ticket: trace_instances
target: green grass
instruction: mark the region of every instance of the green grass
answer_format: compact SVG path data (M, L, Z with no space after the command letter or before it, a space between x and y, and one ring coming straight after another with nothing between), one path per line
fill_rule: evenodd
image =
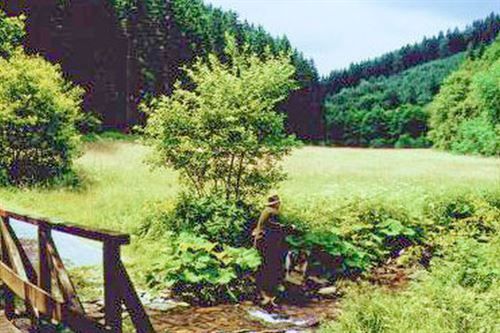
M388 202L395 201L418 209L426 197L447 193L496 190L500 188L500 159L462 156L431 150L354 149L348 148L304 147L295 151L284 163L285 170L289 172L289 178L281 186L279 190L284 199L285 206L307 209L320 203L335 207L354 197L375 198ZM148 155L149 149L134 141L107 138L85 143L85 154L76 161L76 168L83 181L83 188L73 189L58 188L50 189L26 189L0 188L0 205L12 209L61 219L90 226L130 232L144 216L146 203L160 200L173 201L179 189L177 174L170 170L152 170L144 161Z
M284 163L285 168L289 173L289 179L280 187L286 203L301 207L314 206L320 201L337 206L353 197L382 200L388 203L394 201L416 209L420 208L427 197L451 193L455 194L474 191L494 191L500 189L500 159L457 155L429 149L369 149L314 147L306 147L294 152Z
M143 209L146 202L157 200L173 200L178 190L177 175L171 170L151 170L144 160L148 154L148 148L133 142L104 139L85 144L85 154L75 162L77 171L82 178L83 184L82 188L73 189L57 188L48 190L44 189L26 189L0 188L0 205L12 209L60 219L89 226L109 229L126 232L130 232L144 213Z

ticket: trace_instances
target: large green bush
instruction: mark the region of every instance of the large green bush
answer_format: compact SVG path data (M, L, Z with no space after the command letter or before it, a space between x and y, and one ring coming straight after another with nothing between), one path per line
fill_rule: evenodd
M236 301L249 297L254 290L249 278L250 274L255 271L260 264L260 257L255 249L235 248L219 243L210 242L202 237L187 233L180 233L179 235L168 238L169 245L165 246L161 253L156 253L154 263L143 270L149 287L161 290L171 288L176 295L188 301L204 305L210 305L231 300Z
M498 38L480 58L466 62L444 82L442 89L430 106L430 123L431 129L429 136L437 148L451 150L462 153L473 153L485 155L500 155L500 100L500 41Z
M64 79L59 68L38 57L25 55L18 52L8 59L0 59L0 152L0 175L4 183L17 184L31 184L48 181L69 172L72 166L72 161L77 151L79 137L75 128L75 120L79 114L82 93L81 89L73 86Z
M145 110L149 115L145 131L150 145L154 148L154 161L156 165L169 166L180 171L181 179L189 186L189 190L201 197L211 192L223 192L227 199L235 202L252 200L265 193L285 176L278 162L290 152L295 143L294 138L286 133L284 127L284 116L277 111L278 103L283 101L296 85L292 77L295 72L288 55L274 56L268 52L264 60L252 54L246 49L242 51L237 48L235 39L227 35L228 41L226 50L227 62L222 62L212 54L207 62L199 60L186 72L193 89L187 89L178 82L172 95L159 97Z

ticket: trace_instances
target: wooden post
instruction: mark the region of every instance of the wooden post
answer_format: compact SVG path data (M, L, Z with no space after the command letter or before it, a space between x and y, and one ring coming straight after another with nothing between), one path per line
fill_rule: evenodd
M38 228L38 250L39 254L38 273L38 286L49 294L51 294L52 287L51 282L50 257L48 253L47 242L48 237L50 237L51 231L49 227L45 224L41 224Z
M4 284L3 288L5 303L5 309L4 309L6 317L10 320L14 319L15 313L14 293ZM1 258L2 262L6 264L7 266L11 267L10 258L9 256L4 234L3 235L4 229L0 227L0 237L1 253L2 257ZM1 217L0 222L2 224L7 222L7 218Z
M48 252L47 241L51 234L51 230L49 225L42 223L37 227L38 233L38 256L39 260L38 265L38 286L45 291L50 295L52 294L52 285L50 259ZM46 318L50 322L51 319L48 315Z
M120 245L115 242L109 240L104 242L103 247L104 281L104 294L105 316L105 324L110 328L113 333L121 333L122 329L122 298L120 294L120 276L118 273L118 268L121 261L120 256Z

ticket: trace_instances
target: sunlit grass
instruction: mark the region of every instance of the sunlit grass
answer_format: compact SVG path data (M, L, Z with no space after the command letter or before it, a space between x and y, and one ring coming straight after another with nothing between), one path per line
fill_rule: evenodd
M282 186L281 191L286 201L293 205L309 205L319 201L328 202L334 205L340 205L342 201L354 197L358 197L403 203L410 208L419 208L427 197L443 194L477 191L488 191L500 189L500 159L457 155L428 149L365 149L347 148L305 147L296 151L285 161L284 165L289 174L289 178Z
M61 219L90 226L128 232L132 230L144 212L144 206L148 201L163 200L172 200L176 194L178 189L176 173L169 170L152 170L144 161L148 154L148 148L133 142L105 140L86 144L85 154L76 161L76 167L83 181L82 189L54 189L50 190L38 189L23 190L11 189L0 189L0 205L11 208Z

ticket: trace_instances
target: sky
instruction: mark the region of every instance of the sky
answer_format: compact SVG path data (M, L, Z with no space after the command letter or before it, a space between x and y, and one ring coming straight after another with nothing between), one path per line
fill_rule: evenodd
M303 52L306 57L313 59L321 75L326 75L332 70L347 67L350 63L365 60L399 48L407 44L420 41L423 37L436 35L440 30L445 31L456 27L463 28L474 20L486 17L492 12L500 13L500 0L205 0L205 2L224 9L230 9L238 13L241 18L257 25L261 25L274 36L286 35L294 47Z

